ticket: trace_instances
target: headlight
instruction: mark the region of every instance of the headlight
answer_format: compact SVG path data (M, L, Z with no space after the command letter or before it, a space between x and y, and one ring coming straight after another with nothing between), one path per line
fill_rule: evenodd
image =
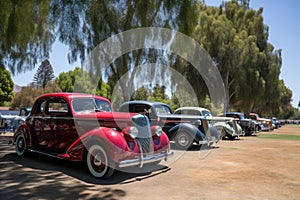
M162 134L162 128L159 126L155 126L154 131L154 132L159 138Z
M130 135L132 139L135 139L138 135L138 129L135 127L130 127L129 132Z
M196 126L201 126L202 122L201 120L196 120L195 123Z

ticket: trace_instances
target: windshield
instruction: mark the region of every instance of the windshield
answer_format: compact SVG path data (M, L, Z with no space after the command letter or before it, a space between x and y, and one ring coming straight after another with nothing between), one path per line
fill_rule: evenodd
M97 111L106 112L112 112L112 110L111 106L108 101L91 98L78 98L72 100L72 106L75 112L93 112Z
M244 114L240 114L240 119L245 119Z
M203 110L202 112L203 116L212 116L210 112L210 111Z
M161 114L172 114L172 113L169 107L164 105L155 105L155 112L158 114L156 115Z

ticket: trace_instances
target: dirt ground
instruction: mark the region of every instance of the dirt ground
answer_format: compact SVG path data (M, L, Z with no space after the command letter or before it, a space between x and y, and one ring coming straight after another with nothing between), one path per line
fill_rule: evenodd
M197 146L186 152L175 151L175 157L166 163L161 163L163 168L147 173L129 173L117 171L110 179L104 180L95 179L88 174L81 165L55 159L40 155L33 154L23 158L18 158L14 151L14 147L7 144L9 137L0 135L0 199L144 199L243 199L300 199L300 140L287 140L260 138L256 136L242 137L238 140L231 141L227 140L220 141L213 149L201 149ZM271 132L264 132L258 134L277 134L300 135L300 125L286 125Z

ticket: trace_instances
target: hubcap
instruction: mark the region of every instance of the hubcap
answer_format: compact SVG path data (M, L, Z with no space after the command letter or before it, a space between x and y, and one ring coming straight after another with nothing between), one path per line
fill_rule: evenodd
M179 142L182 146L186 146L188 144L188 140L186 136L183 135L179 137Z
M98 154L94 156L94 165L96 166L100 166L102 163L101 156Z
M24 142L22 138L20 139L19 139L18 143L18 147L21 151L24 147Z

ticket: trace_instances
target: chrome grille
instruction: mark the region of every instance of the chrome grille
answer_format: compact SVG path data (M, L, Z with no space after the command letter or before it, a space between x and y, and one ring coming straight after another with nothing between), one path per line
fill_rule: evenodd
M133 124L135 125L138 130L139 133L137 138L136 139L137 142L139 146L141 153L151 153L153 152L152 143L152 136L150 128L150 124L148 119L146 116L142 115L138 114L140 115L135 115L132 119Z

